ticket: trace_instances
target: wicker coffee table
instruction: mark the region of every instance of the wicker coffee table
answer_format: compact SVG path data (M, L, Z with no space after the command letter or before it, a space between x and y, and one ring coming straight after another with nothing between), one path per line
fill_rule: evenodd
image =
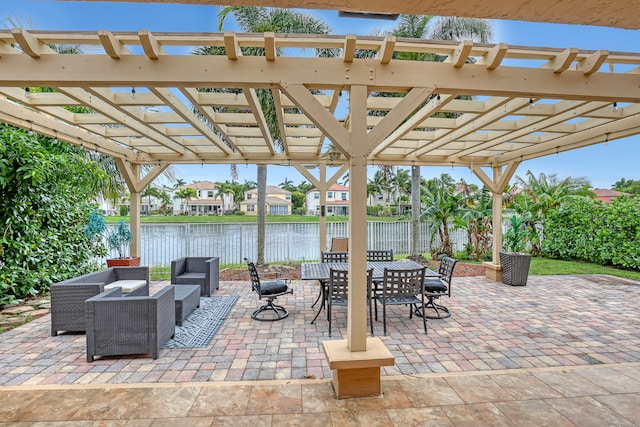
M184 320L194 309L200 305L200 285L185 285L181 284L179 285L170 285L174 288L175 302L175 312L176 324L181 327Z

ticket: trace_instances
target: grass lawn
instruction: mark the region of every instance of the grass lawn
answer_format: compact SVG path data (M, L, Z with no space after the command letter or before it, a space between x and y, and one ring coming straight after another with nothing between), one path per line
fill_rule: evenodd
M532 257L530 269L530 275L553 275L576 274L605 274L640 281L640 272L593 264L582 262L557 260L548 258ZM151 280L170 280L170 267L166 267L153 267L151 273ZM246 268L246 265L221 265L220 268ZM406 255L397 255L396 259L406 258ZM462 260L460 262L465 263L470 261ZM478 262L469 262L476 264Z
M532 257L530 269L530 275L549 275L572 274L607 274L613 276L631 279L640 281L640 272L636 271L620 269L615 267L605 266L583 262L558 260L547 258Z

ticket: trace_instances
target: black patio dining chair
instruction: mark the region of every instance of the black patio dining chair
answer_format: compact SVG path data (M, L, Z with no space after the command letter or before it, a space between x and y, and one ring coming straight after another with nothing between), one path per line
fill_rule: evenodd
M367 262L380 261L384 262L385 261L394 261L394 254L392 249L387 250L366 250L366 258ZM373 288L374 292L378 293L380 289L381 284L381 280L373 280Z
M329 252L321 252L321 262L325 263L330 262L348 262L348 252L344 251L333 251Z
M243 259L247 262L248 269L251 277L252 289L258 296L259 300L265 298L267 302L254 311L251 315L252 318L259 321L277 321L286 318L289 314L286 308L280 305L275 304L274 301L277 297L293 293L293 291L289 286L290 279L281 279L265 282L261 281L256 267L254 263L246 258Z
M375 319L378 320L377 309L377 303L380 302L383 307L383 328L385 337L387 333L387 305L409 305L409 318L413 317L414 307L420 306L423 314L425 305L425 296L423 290L423 286L426 267L422 267L415 269L389 269L385 268L383 278L381 292L374 293L375 313ZM423 315L423 325L425 333L427 333L427 328L426 319Z
M416 309L417 313L429 319L441 319L450 317L451 313L447 307L437 303L441 297L446 296L451 297L451 285L453 273L457 260L446 256L442 258L438 271L439 278L430 278L425 280L424 285L424 294L427 299L425 305L425 309L421 313ZM434 313L436 314L429 314L429 312Z
M333 306L347 306L349 298L348 271L340 269L330 269L327 294L327 313L329 328L329 336L332 337L332 320ZM372 309L371 300L371 292L373 269L369 269L367 272L366 287L367 285L367 304L369 311L369 321L372 335L374 334L373 327Z
M348 262L348 252L321 252L321 263L338 262ZM311 307L315 307L318 302L322 300L320 299L323 298L323 304L326 298L327 285L327 281L321 279L319 282L320 287L318 295ZM315 320L310 323L314 323Z
M366 257L367 261L394 261L394 254L392 249L387 250L366 250Z

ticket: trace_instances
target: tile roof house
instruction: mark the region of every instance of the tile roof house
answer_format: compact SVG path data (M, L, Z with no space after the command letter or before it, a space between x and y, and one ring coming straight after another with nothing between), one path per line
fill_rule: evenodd
M207 180L196 182L186 185L180 188L191 188L195 190L197 195L196 198L190 200L186 203L181 199L175 199L174 204L174 214L178 214L187 211L191 215L209 215L220 214L227 210L233 209L233 194L218 195L216 189L216 184ZM171 196L174 197L178 190Z
M334 184L329 187L326 196L326 216L345 216L349 214L349 187L338 184ZM306 199L307 215L320 215L320 191L315 187L306 194Z
M612 202L616 198L622 196L626 196L629 194L609 189L594 189L593 191L595 194L595 200L598 200L604 203L608 203Z
M291 192L276 186L267 185L266 190L266 199L267 215L291 215L292 209ZM257 201L258 197L256 188L245 192L245 199L240 204L240 210L248 215L257 215Z

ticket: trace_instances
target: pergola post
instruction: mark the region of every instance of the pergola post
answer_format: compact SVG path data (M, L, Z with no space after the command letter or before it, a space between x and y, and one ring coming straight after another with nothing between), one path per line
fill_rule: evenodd
M338 171L334 173L331 177L327 179L326 163L322 162L318 165L319 171L319 178L317 178L310 173L305 167L294 163L294 167L314 185L318 189L320 196L320 206L326 206L326 194L331 185L337 182L338 178L342 176L347 169L348 165L342 165ZM320 216L319 227L319 234L320 238L319 248L320 252L326 251L326 227L326 214Z
M502 201L502 192L492 192L492 227L493 233L492 256L492 263L484 263L486 267L485 272L485 276L491 280L500 282L502 278L500 259L499 255L502 250L502 210L503 206ZM493 168L494 174L494 181L498 180L501 174L501 168Z
M141 231L140 222L141 198L141 193L137 192L131 192L130 197L130 228L133 235L133 239L131 243L130 254L131 257L141 257L140 233Z
M338 398L360 397L381 394L380 367L394 364L394 357L379 338L367 338L367 308L366 257L367 241L366 202L367 160L368 154L366 112L367 86L353 86L350 95L350 128L348 145L349 149L350 208L349 235L349 288L347 340L323 341L323 347L333 374L334 389Z
M140 237L140 226L141 192L157 177L168 167L168 164L159 164L148 171L144 178L140 178L141 170L141 166L136 163L130 163L120 158L115 158L116 163L130 192L130 228L133 235L130 252L130 257L139 257L141 252Z
M492 167L493 179L490 179L483 170L476 166L470 167L474 173L489 189L492 193L492 226L493 232L492 255L492 261L483 263L485 267L485 276L489 279L495 281L502 281L501 268L499 255L502 250L502 226L503 192L510 179L514 174L520 162L510 162L504 171L502 166L496 166Z

